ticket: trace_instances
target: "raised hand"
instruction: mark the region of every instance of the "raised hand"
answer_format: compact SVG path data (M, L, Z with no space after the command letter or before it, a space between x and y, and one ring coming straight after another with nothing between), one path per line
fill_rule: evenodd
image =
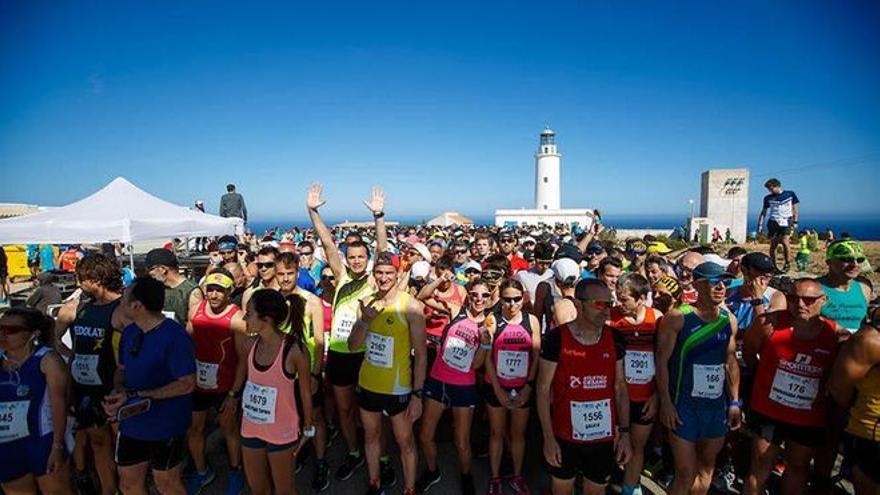
M375 307L369 303L365 304L364 300L359 300L361 314L359 319L364 322L369 323L374 320L383 309L380 303L380 307Z
M309 188L307 194L307 207L311 210L317 210L327 202L321 198L321 196L323 189L322 185L319 183L313 183Z
M371 197L369 201L364 201L365 206L370 210L372 214L376 215L381 213L384 211L385 201L385 194L382 188L375 185L371 190Z

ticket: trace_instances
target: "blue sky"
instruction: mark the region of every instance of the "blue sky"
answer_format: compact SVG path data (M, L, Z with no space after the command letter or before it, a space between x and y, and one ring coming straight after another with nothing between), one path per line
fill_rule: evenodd
M0 6L0 200L59 205L78 199L120 175L160 197L185 205L202 198L215 213L225 183L234 181L245 195L254 220L304 217L304 188L315 179L326 184L328 216L361 213L370 184L382 184L388 191L390 212L426 216L450 209L473 215L489 215L494 208L528 207L533 203L534 149L545 122L557 130L562 160L563 207L597 207L610 214L687 214L687 199L699 197L699 173L711 167L751 167L753 209L759 208L763 180L775 173L801 197L805 214L870 213L880 210L880 3L874 2L612 2L566 2L278 2L3 2Z

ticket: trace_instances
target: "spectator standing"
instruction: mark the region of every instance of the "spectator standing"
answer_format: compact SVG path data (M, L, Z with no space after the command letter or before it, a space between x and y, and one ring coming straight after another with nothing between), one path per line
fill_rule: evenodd
M758 220L758 233L762 230L765 217L767 218L767 231L770 242L770 255L775 265L777 248L781 243L783 250L784 264L781 272L787 272L790 268L790 234L797 231L799 212L799 200L795 192L783 190L781 183L778 179L772 178L765 183L765 187L770 194L764 196L763 207Z
M233 184L228 184L226 188L228 192L222 196L220 202L219 215L222 217L236 217L241 218L247 223L247 211L244 199L242 195L236 191L236 186Z

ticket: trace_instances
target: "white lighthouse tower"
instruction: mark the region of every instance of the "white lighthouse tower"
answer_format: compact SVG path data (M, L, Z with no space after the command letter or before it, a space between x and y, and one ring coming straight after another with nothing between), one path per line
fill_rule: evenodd
M576 225L586 229L590 228L594 220L593 209L561 209L561 155L557 150L554 131L547 126L540 134L539 146L535 155L535 204L533 209L495 209L495 224L500 227L534 225L551 225L564 224L569 226Z
M559 210L561 205L560 178L560 160L561 156L557 151L554 131L547 127L541 132L539 146L535 156L535 210Z

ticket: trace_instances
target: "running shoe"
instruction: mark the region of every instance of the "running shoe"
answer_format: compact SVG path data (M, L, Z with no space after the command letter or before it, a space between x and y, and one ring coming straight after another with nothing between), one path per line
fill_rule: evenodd
M393 488L397 483L397 476L390 458L385 458L380 460L380 479L382 488Z
M239 495L244 488L245 482L242 470L239 468L237 469L230 469L228 478L227 485L226 495Z
M187 495L197 495L200 491L214 480L216 476L214 470L208 465L205 470L201 472L196 471L187 483Z
M736 486L736 476L731 466L725 465L715 471L711 484L712 488L721 495L735 495L740 493Z
M97 493L97 489L88 471L77 471L74 475L74 480L77 492L81 495L91 495Z
M322 459L317 461L312 484L312 491L317 493L325 490L330 486L329 473L329 466L326 460Z
M476 495L474 480L472 474L468 473L469 474L461 474L461 491L462 495Z
M514 494L519 495L529 495L530 493L529 489L525 480L521 475L515 475L509 478L508 483L509 487L513 490Z
M430 488L441 480L441 473L439 469L432 471L426 469L416 482L415 488L417 493L426 493Z
M359 454L355 455L353 452L349 452L336 472L335 477L339 480L348 480L358 468L362 467L365 463L364 455Z
M386 493L385 489L380 486L375 486L371 484L368 488L366 495L386 495Z
M491 478L489 482L488 495L502 495L503 491L501 478Z

